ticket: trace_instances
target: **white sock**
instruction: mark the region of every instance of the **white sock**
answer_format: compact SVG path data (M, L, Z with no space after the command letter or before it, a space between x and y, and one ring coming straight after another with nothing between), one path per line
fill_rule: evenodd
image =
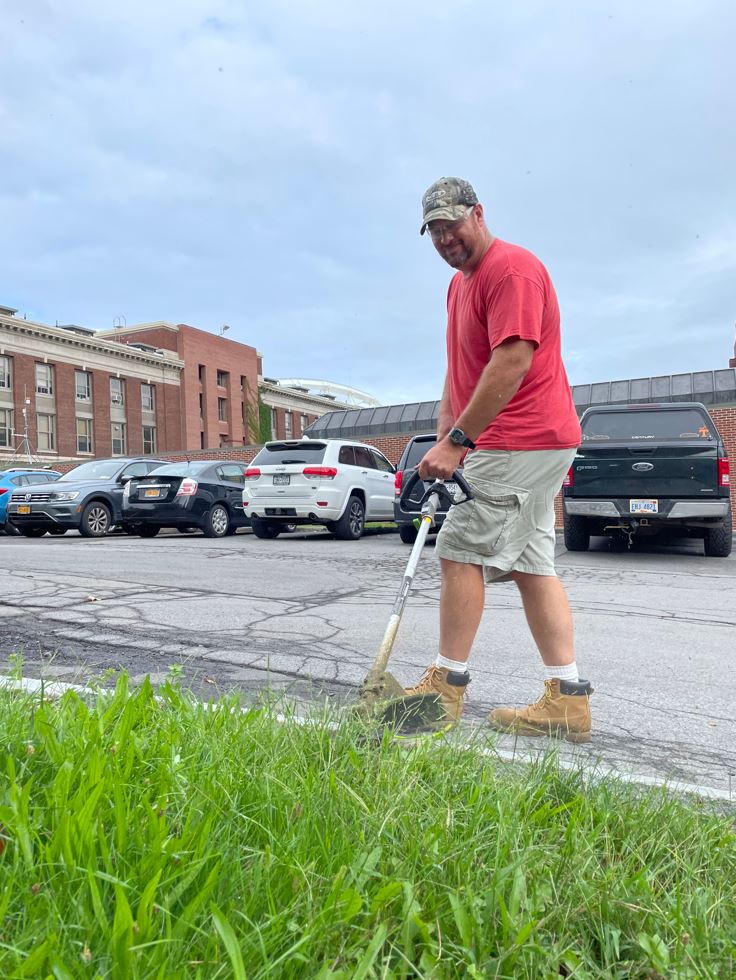
M439 653L436 658L435 665L438 667L447 669L451 671L463 673L467 671L467 663L457 661L444 657Z
M575 660L571 664L563 666L545 666L545 676L546 680L557 679L573 682L578 682L579 678L577 666Z

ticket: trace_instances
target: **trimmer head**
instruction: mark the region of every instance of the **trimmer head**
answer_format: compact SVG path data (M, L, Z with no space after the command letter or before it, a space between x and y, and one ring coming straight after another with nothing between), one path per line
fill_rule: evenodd
M448 729L453 723L449 717L439 695L431 694L422 694L418 695L406 695L384 704L377 720L380 727L388 729L397 736L409 736L436 733Z

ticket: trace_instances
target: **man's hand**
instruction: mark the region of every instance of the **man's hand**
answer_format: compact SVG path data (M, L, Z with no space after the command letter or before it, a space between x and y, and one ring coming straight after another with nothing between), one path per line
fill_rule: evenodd
M418 467L419 476L424 480L435 478L450 479L454 473L466 452L465 447L454 445L446 436L432 448L422 459Z

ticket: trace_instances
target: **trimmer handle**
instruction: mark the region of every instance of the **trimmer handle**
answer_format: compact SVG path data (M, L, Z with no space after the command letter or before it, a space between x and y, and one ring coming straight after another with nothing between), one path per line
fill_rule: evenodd
M438 479L425 490L420 502L420 507L424 504L431 494L438 493L445 507L449 508L450 506L467 502L473 498L472 490L463 476L458 468L449 481ZM424 482L418 473L418 469L414 468L406 482L402 486L400 501L403 505L409 499L414 488L418 482ZM455 482L460 488L464 495L460 500L455 500L445 486L445 482Z

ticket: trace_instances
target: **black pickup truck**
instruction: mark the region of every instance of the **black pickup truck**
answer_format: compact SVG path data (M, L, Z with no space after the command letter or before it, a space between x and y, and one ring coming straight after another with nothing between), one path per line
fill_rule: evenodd
M706 556L727 557L731 552L733 541L729 462L721 437L705 406L695 402L591 407L581 416L582 442L563 486L564 541L568 551L587 551L591 535L627 534L630 543L634 536L690 536L702 538Z

